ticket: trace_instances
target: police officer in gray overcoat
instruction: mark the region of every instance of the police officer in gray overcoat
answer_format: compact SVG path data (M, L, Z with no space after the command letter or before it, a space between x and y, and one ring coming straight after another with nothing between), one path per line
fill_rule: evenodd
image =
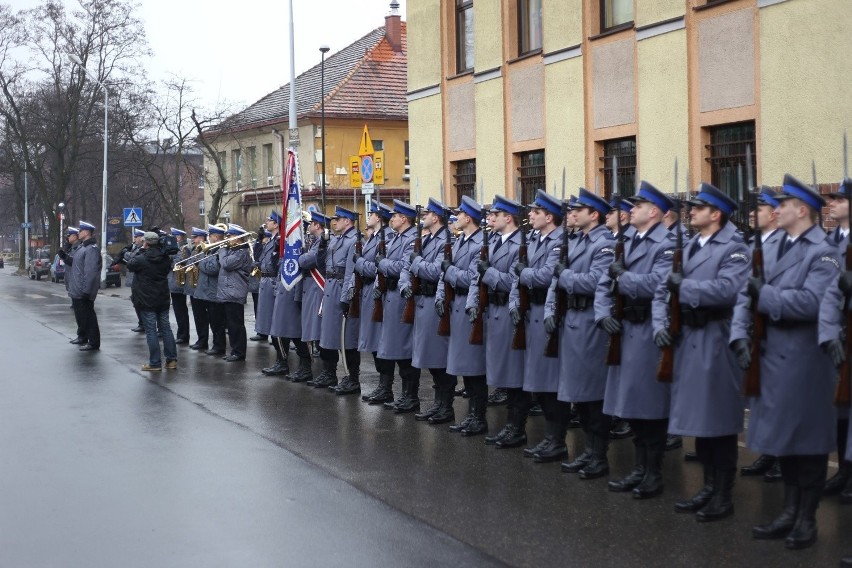
M70 260L74 253L81 244L78 228L69 226L67 229L67 252L64 247L59 249L58 255L65 264L65 270L63 279L66 292L70 290L70 284L72 277L71 261ZM75 338L69 341L71 344L80 345L88 342L83 335L78 305L72 300L72 307L77 327Z
M314 236L314 240L306 251L299 256L299 266L303 273L302 284L301 340L306 344L312 341L319 341L321 333L321 313L324 288L326 284L325 279L326 253L330 236L327 231L330 219L326 216L316 211L312 211L308 231ZM310 386L318 388L325 388L336 382L336 377L331 376L325 368L321 373L314 378L305 382Z
M517 279L510 294L510 317L515 326L523 316L519 310L519 287L523 286L528 289L530 306L526 317L526 343L524 373L524 390L536 394L546 419L546 435L538 444L524 449L524 457L531 457L537 462L557 461L567 456L567 447L565 441L570 413L570 404L557 400L560 366L558 357L544 357L548 337L544 325L544 306L553 277L553 271L559 260L563 234L562 201L538 189L534 202L530 204L528 216L532 230L536 232L529 245L528 265L518 262L513 266Z
M225 236L238 239L219 248L217 252L220 267L217 297L222 304L225 320L225 325L232 351L222 359L228 362L244 361L246 356L247 340L244 317L244 310L249 290L249 278L253 265L250 249L251 245L248 241L249 236L243 236L248 232L242 227L235 224L229 224Z
M595 325L594 298L599 280L607 271L614 258L614 237L605 224L605 219L610 210L610 203L581 187L579 195L572 208L572 215L577 225L578 237L571 241L567 266L557 265L554 270L554 284L550 288L545 306L545 328L548 333L559 332L559 349L560 371L558 400L575 404L585 437L585 449L573 461L562 464L562 471L573 473L578 472L581 479L596 479L609 473L607 455L611 417L603 412L607 368L601 363L605 360L609 336ZM557 286L565 291L567 309L560 323L554 313Z
M392 390L394 366L393 362L386 361L378 356L378 347L381 336L382 321L373 321L372 310L374 305L373 291L376 284L377 266L377 257L384 232L384 242L390 241L394 233L387 225L392 215L392 210L387 206L376 201L371 201L371 212L367 219L367 226L373 232L362 246L362 255L353 255L356 270L361 276L362 281L361 302L361 312L358 351L372 353L376 370L379 375L379 382L373 391L362 395L362 400L371 404L382 404L393 400ZM352 284L354 288L354 277Z
M225 331L225 319L224 306L218 296L220 266L218 254L213 250L198 263L199 269L198 283L195 294L196 297L207 301L209 323L212 335L212 347L205 352L209 355L225 355L226 344ZM208 225L208 237L211 244L223 241L227 227L224 223L215 225Z
M732 491L736 474L738 448L737 435L743 430L744 402L742 394L743 375L731 350L726 348L738 292L743 288L750 272L750 252L730 218L737 208L737 203L711 184L703 183L691 203L691 225L697 233L685 246L682 272L672 272L657 289L652 306L655 340L659 348L675 345L669 424L669 433L694 437L697 456L704 468L704 485L697 494L674 505L677 512L695 512L697 521L714 521L733 515ZM669 333L670 297L676 293L680 300L682 323L680 338Z
M329 388L339 395L360 393L360 353L358 349L359 318L348 317L352 287L346 285L347 282L354 282L354 264L353 257L357 235L355 225L358 219L358 213L337 205L332 222L336 236L329 244L326 256L326 284L324 292L320 345L324 366L336 378ZM336 370L339 358L338 350L343 350L349 374L337 385ZM343 328L345 345L341 345L341 332Z
M524 210L519 202L497 195L488 214L488 222L494 233L490 239L488 261L477 261L477 282L487 285L488 305L484 315L486 375L487 384L494 388L506 389L507 411L505 426L494 435L485 437L485 443L502 449L521 446L527 442L525 427L531 394L523 390L524 362L524 351L512 349L514 331L509 314L509 294L514 282L513 266L518 261L518 252L521 246L520 219ZM478 285L470 288L465 309L478 308L480 289Z
M595 318L599 326L610 334L621 334L621 365L608 368L604 405L604 413L629 420L634 433L635 463L630 473L621 480L611 480L608 484L609 491L622 492L632 491L634 498L643 499L662 494L662 463L667 431L670 402L670 385L656 381L659 351L654 342L651 315L651 302L658 285L669 275L676 240L661 222L664 213L674 206L672 200L648 182L642 180L638 193L630 199L635 203L631 211L632 238L625 232L625 260L613 262L607 274L602 277L595 294ZM622 322L613 316L613 280L617 281L617 292L624 297L624 317Z
M255 331L260 336L273 336L272 342L276 355L275 363L271 366L261 369L262 374L270 376L281 376L289 374L289 368L287 352L282 351L281 343L277 337L272 334L272 326L276 291L280 279L279 268L280 241L278 236L281 218L279 212L272 210L266 220L265 226L270 236L264 244L256 260L259 264L260 274L260 281L258 290L257 311L255 321Z
M437 334L440 319L433 307L442 271L441 266L445 245L450 239L445 223L448 211L441 202L430 197L427 206L422 213L423 229L429 232L422 240L421 251L413 251L409 271L403 271L400 276L400 294L406 301L414 295L415 309L412 355L412 365L419 369L429 369L434 382L434 402L427 409L415 415L415 420L438 424L454 420L454 413L452 404L457 378L446 372L449 338ZM419 288L415 291L412 285L412 276L419 278Z
M419 410L419 388L420 370L412 365L412 346L413 324L401 322L406 300L400 295L399 282L401 272L409 270L411 254L414 248L414 241L418 229L414 225L417 210L409 204L395 199L390 224L396 235L387 243L386 257L377 256L378 264L378 272L384 275L387 291L383 294L377 285L373 291L374 299L381 298L383 303L383 319L377 356L398 365L402 384L401 394L395 400L384 403L385 407L400 413L414 412Z
M96 226L84 221L80 221L78 229L81 243L70 258L71 272L71 281L69 285L68 293L72 300L76 304L80 314L80 325L87 343L80 344L79 351L95 351L100 349L100 332L97 316L94 310L94 304L100 288L100 276L102 268L102 257L96 240L93 235Z
M276 276L274 286L274 300L272 310L272 317L269 330L274 339L273 343L277 346L277 352L283 360L278 370L287 373L289 368L288 357L291 341L299 360L299 365L297 369L284 377L290 382L308 382L313 378L311 354L307 345L301 338L302 334L302 306L303 290L311 276L305 275L287 291L279 275L280 263L284 260L279 257L281 233L281 225L276 223L278 231L273 238L271 265Z
M787 173L776 199L780 201L778 224L787 234L779 245L776 262L766 267L763 278L750 277L746 291L750 300L757 303L757 310L767 317L766 337L762 342L760 364L761 394L750 401L750 415L745 444L754 451L779 456L784 484L784 507L781 514L770 523L753 527L752 536L758 539L786 538L785 546L792 549L809 548L817 539L815 514L826 480L828 457L836 445L836 414L833 404L835 375L830 357L820 349L818 341L818 319L820 303L839 272L836 247L827 240L825 232L817 223L818 213L826 202L812 189ZM731 344L743 369L747 368L750 361L750 337L741 331L746 328L740 324L731 335Z
M476 315L466 309L469 291L478 286L477 271L480 250L483 244L483 233L480 227L483 210L481 205L468 196L463 196L457 212L457 220L453 227L462 232L452 247L452 261L442 258L442 274L437 287L434 305L439 320L445 309L450 309L450 333L447 357L447 373L452 376L462 375L468 396L468 412L465 418L449 428L451 432L459 432L464 436L486 434L488 429L486 417L488 389L486 381L485 346L470 344L471 326ZM445 282L454 288L453 302L447 307L445 300Z

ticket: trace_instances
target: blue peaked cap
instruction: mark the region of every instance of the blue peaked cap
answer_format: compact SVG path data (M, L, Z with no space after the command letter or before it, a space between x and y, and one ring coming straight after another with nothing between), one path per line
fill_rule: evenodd
M315 211L311 211L311 221L316 222L324 226L327 226L329 222L329 218L321 213Z
M730 216L733 212L737 210L737 203L723 192L711 184L703 182L699 185L698 192L689 202L693 206L714 206L727 216Z
M185 231L175 228L171 228L170 231L172 236L186 236L187 233Z
M133 237L143 237L145 232L139 229L134 229Z
M88 222L80 220L78 224L78 229L82 231L82 230L86 230L95 231L96 227L92 224Z
M277 211L273 210L274 211L271 211L267 219L274 222L278 224L281 224L281 220L282 220L281 216Z
M844 178L839 185L838 191L827 194L834 198L845 198L849 196L852 191L852 179L848 178Z
M203 229L196 227L192 227L191 230L191 235L194 237L198 236L202 237L206 237L208 236L208 232Z
M472 198L466 195L463 195L459 208L460 211L465 213L474 219L478 220L481 219L482 213L482 207Z
M640 184L640 188L636 195L631 198L632 201L644 201L649 202L661 209L664 214L674 207L674 202L667 196L649 182L642 180Z
M393 212L389 207L385 205L374 200L371 200L371 212L379 214L383 219L388 220L391 218Z
M226 230L216 226L211 224L212 225L208 225L208 233L211 234L215 234L224 235Z
M346 218L351 220L356 221L358 217L358 214L350 210L345 208L338 205L335 208L335 213L334 218Z
M785 174L782 188L775 198L776 200L781 201L785 199L794 198L801 200L805 204L818 211L826 204L825 200L812 188L789 174Z
M244 228L239 225L235 224L229 224L227 229L224 233L231 235L242 235L247 232Z
M427 210L443 218L446 214L446 209L443 204L439 201L435 199L430 197L427 204Z
M75 227L70 226L66 228L69 235L74 234L74 235L79 234L79 229Z
M393 212L394 213L400 214L410 218L413 218L417 216L416 208L409 204L400 200L394 199L393 201L394 205Z
M604 216L611 210L609 203L604 199L589 191L584 188L579 188L579 196L578 196L574 207L587 207L598 211L602 218Z
M543 189L538 189L534 201L528 207L542 209L554 215L562 215L562 206L560 200L547 194Z
M502 211L511 215L516 216L520 215L521 208L521 204L518 202L496 194L492 207L492 211Z
M610 210L611 211L619 208L623 211L628 213L632 210L633 206L631 202L626 199L622 198L618 199L614 198L609 202Z
M768 205L776 209L781 203L775 198L777 197L775 193L772 189L767 186L762 186L760 192L757 197L758 204Z

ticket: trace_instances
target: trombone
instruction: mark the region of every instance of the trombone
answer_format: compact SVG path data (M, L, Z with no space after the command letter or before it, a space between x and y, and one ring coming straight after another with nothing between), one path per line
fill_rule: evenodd
M250 238L254 236L255 232L245 232L245 233L231 237L212 243L206 242L196 246L202 251L174 264L173 271L177 272L185 269L187 270L199 262L211 252L222 246L230 247L245 244L241 242L236 242L242 239L248 237Z

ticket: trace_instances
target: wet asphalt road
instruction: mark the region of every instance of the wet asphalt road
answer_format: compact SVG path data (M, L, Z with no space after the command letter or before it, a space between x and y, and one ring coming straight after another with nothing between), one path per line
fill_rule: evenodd
M260 375L259 369L275 359L272 347L250 342L247 362L229 363L180 347L178 371L147 374L137 369L148 359L143 335L128 332L135 322L127 288L103 290L96 304L103 338L101 352L81 353L67 343L75 329L63 286L16 277L7 268L0 277L0 567L81 566L613 566L835 566L841 555L852 553L852 508L827 498L819 510L820 541L813 549L795 552L786 551L781 542L753 542L749 528L776 515L782 487L740 477L735 490L737 513L732 519L704 525L672 512L673 501L699 488L700 468L682 462L683 449L666 454L667 489L661 498L641 502L605 491L606 480L583 481L559 471L559 464L535 464L515 450L498 451L484 445L481 438L467 439L359 401ZM624 475L633 462L630 440L615 442L609 454L614 475ZM362 384L370 390L378 380L369 358L362 362ZM535 442L543 435L543 419L532 418L528 431ZM502 425L504 408L489 409L491 431ZM429 374L423 373L421 399L431 397ZM755 456L741 449L740 462L750 462ZM462 413L467 401L456 400L457 415ZM245 308L250 330L252 309Z

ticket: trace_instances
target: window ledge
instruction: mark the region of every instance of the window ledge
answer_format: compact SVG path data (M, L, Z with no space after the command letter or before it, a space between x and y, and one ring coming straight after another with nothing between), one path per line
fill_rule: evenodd
M466 70L456 74L455 75L447 76L446 79L448 81L459 78L474 74L474 69L472 68L467 70Z
M627 30L631 30L635 29L634 21L631 21L608 29L596 35L588 37L588 41L593 41L602 38L611 36L622 32Z
M701 11L709 9L721 5L736 1L737 0L707 0L707 2L703 4L692 7L693 11Z
M542 48L534 50L525 53L513 59L508 60L506 64L511 64L517 62L537 56L541 56L543 52Z

